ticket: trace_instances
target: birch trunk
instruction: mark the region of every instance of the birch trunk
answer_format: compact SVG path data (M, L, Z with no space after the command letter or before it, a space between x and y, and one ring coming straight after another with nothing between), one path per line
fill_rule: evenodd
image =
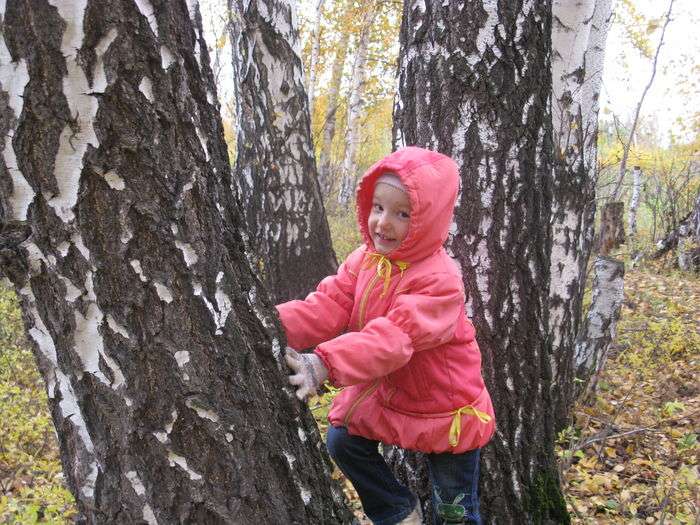
M656 243L657 250L652 256L653 260L661 257L669 251L676 248L683 238L690 238L698 245L700 245L700 192L696 197L693 208L680 222L677 227ZM698 256L695 252L693 255ZM694 261L687 261L689 263Z
M160 2L155 11L149 2L107 1L24 2L11 0L2 3L3 32L0 37L1 99L7 101L0 122L9 124L12 140L5 140L0 165L0 246L3 273L11 280L20 297L24 320L46 387L59 441L66 480L78 503L80 523L349 523L340 492L330 483L328 463L311 415L286 384L280 353L284 344L267 299L245 257L240 204L234 196L215 92L196 2Z
M338 203L345 208L352 198L357 177L357 151L360 140L360 120L362 116L364 88L367 76L367 63L370 35L377 12L375 4L365 8L361 25L361 31L357 41L356 54L351 78L350 89L348 98L347 113L346 147L342 171L342 176L338 196Z
M695 199L695 204L687 221L678 225L678 233L681 238L679 242L680 248L678 256L678 267L685 272L693 271L700 272L700 193Z
M624 262L606 257L598 256L594 264L594 278L592 288L592 301L575 348L575 366L576 376L581 380L578 384L577 389L579 395L587 391L587 397L591 397L596 389L598 380L605 364L610 345L614 339L624 297Z
M632 195L629 206L628 215L628 237L635 237L637 232L637 211L640 199L642 186L642 169L638 166L633 167L633 182Z
M347 50L349 42L350 32L343 32L336 53L332 70L331 80L328 89L328 104L323 127L323 139L320 156L320 169L319 180L322 193L326 198L330 195L333 184L333 176L331 166L331 158L332 146L335 135L337 115L337 111L339 104L339 95L343 72L345 65L347 54Z
M337 267L317 179L306 93L302 82L303 70L297 47L298 35L293 5L284 0L231 1L229 6L239 14L239 31L235 38L234 68L236 72L239 112L238 152L235 173L245 206L248 229L263 277L276 302L305 297L325 276L335 272Z
M552 348L553 391L559 428L565 426L574 398L574 348L581 323L583 295L586 281L586 271L593 243L595 207L595 189L597 178L597 147L599 99L606 38L611 21L612 9L611 0L590 0L579 2L555 0L553 4L552 41L552 121L554 146L554 177L552 211L552 246L550 268L549 325Z
M394 116L394 145L416 144L449 154L461 165L462 189L456 210L450 249L461 265L468 296L468 311L475 324L482 353L484 374L493 399L498 423L495 438L483 451L482 486L482 507L486 523L565 523L569 520L559 486L554 449L554 423L548 319L550 228L552 173L550 35L551 3L544 1L515 5L491 2L459 3L405 3L400 37L399 90Z
M309 114L311 120L313 118L314 110L316 82L318 65L318 61L320 53L320 34L323 4L325 0L317 0L316 9L313 28L311 36L312 44L311 50L310 65L308 88Z

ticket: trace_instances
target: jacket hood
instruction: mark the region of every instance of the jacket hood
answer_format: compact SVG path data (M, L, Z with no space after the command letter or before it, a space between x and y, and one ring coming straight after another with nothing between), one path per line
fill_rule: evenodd
M435 253L447 239L459 185L459 178L457 165L451 158L443 154L412 146L400 149L378 161L363 175L357 189L357 218L364 241L371 250L375 248L368 229L368 219L371 209L375 184L378 177L387 172L396 174L406 188L411 205L411 214L407 236L398 248L387 255L390 259L416 262Z

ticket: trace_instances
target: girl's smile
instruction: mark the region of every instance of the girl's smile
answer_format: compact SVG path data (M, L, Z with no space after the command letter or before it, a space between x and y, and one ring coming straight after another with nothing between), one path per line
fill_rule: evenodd
M386 255L398 248L408 233L411 207L407 193L391 185L380 182L375 185L372 207L368 219L368 230L376 251L381 254Z

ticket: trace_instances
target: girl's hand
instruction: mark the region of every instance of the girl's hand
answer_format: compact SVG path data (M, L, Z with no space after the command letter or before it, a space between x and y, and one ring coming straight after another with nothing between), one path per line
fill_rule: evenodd
M303 400L316 392L328 376L328 372L320 358L313 353L300 354L291 348L287 347L285 355L285 360L294 373L288 377L290 384L297 386L296 395L298 399Z

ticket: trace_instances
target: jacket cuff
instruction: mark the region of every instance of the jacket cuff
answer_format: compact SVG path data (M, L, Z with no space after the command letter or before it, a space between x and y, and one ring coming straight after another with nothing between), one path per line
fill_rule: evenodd
M335 371L330 362L326 354L318 347L316 347L313 352L313 353L320 358L324 366L328 372L327 380L330 382L333 387L337 388L342 387L336 381L336 376Z

